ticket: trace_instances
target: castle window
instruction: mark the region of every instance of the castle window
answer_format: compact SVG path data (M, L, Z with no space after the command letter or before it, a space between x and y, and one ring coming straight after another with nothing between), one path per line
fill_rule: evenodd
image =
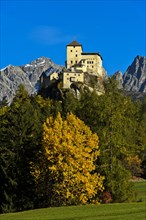
M72 52L72 50L69 51Z
M71 82L75 82L75 77L71 77L70 80Z
M76 56L77 58L77 53Z
M76 65L78 62L79 61L76 61Z
M94 66L91 67L94 68Z
M73 63L72 59L71 61L71 65Z

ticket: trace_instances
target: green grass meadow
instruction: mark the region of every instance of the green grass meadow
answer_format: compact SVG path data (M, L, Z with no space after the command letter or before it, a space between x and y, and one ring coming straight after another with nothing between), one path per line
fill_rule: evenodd
M134 190L136 193L136 201L140 202L128 203L107 204L97 205L93 205L75 206L65 207L51 208L47 208L27 211L14 213L4 214L0 215L0 220L146 220L146 181L142 182L138 182L134 183Z
M40 209L22 212L16 213L4 214L0 216L0 220L145 220L146 218L146 205L143 201L139 203L131 203L117 204L97 205L75 206L66 207L52 208Z
M146 202L146 181L142 181L140 182L135 182L134 184L134 188L136 199L136 201L141 202Z

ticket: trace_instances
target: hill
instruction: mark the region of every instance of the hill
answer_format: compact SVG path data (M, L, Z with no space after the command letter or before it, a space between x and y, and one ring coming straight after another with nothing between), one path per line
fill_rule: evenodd
M126 203L124 204L118 204L98 205L74 206L67 207L51 208L41 209L22 212L9 214L5 214L1 215L1 220L30 220L76 220L74 219L83 220L112 220L131 220L144 219L145 217L145 203Z

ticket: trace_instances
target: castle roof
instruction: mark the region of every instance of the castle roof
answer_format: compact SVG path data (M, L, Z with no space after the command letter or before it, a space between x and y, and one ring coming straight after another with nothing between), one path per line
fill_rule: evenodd
M66 46L81 46L82 48L82 44L80 44L76 41L75 40L73 41Z
M81 55L96 55L100 56L101 60L103 60L103 59L99 52L98 53L96 52L82 52Z

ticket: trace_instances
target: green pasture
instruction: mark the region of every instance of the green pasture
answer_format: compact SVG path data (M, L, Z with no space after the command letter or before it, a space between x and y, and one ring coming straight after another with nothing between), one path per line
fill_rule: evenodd
M96 205L74 206L66 207L52 208L40 209L22 212L17 213L5 214L4 214L0 216L0 220L145 220L146 218L146 205L143 201L138 203L128 203L118 204Z
M5 214L0 215L0 220L145 220L146 218L146 181L142 181L144 182L138 182L134 183L134 190L136 194L136 201L138 202L130 203L124 203L110 204L94 205L74 206L66 207L48 208L33 210L21 212Z
M135 193L136 201L141 202L146 202L146 181L142 181L140 182L135 182L134 185L134 189Z

